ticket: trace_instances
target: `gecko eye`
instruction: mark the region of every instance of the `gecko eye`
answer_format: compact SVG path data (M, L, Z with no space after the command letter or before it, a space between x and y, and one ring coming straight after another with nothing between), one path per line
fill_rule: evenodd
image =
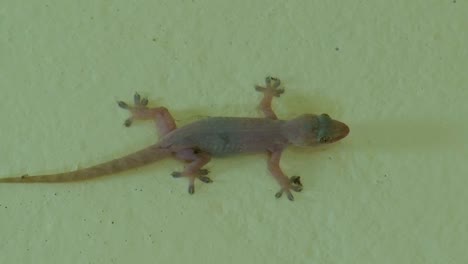
M326 143L330 141L331 139L332 138L328 136L324 136L320 138L319 141L321 143Z
M319 125L318 134L318 142L321 143L328 143L332 141L332 139L330 135L329 134L329 129L332 121L329 115L325 114L322 114L318 116Z

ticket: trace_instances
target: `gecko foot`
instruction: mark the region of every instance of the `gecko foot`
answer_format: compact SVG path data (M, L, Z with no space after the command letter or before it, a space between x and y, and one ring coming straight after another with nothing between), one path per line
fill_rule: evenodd
M286 193L287 197L290 201L294 201L294 197L291 192L291 190L296 192L300 192L303 190L303 186L300 180L300 177L298 176L291 176L289 180L290 185L284 188L283 188L275 194L275 197L278 198L282 197L283 193Z
M189 182L188 193L193 195L195 191L194 182L197 178L204 183L212 183L213 181L207 176L206 175L210 172L206 169L199 169L197 174L190 174L188 175L182 172L175 171L171 173L172 177L176 178L187 177L189 178Z
M118 101L117 103L120 108L128 110L132 113L132 117L129 118L124 121L124 126L129 127L133 122L133 121L138 114L140 111L140 113L147 109L148 102L148 98L143 98L136 92L134 95L133 102L134 100L134 106L132 106L128 104L123 101Z
M213 181L212 179L206 176L207 175L209 174L209 170L205 169L200 169L196 175L195 174L195 178L197 178L201 181L205 183L212 183ZM171 176L175 178L179 178L187 176L191 177L191 175L186 175L182 172L175 171L171 173Z
M276 97L278 97L282 94L283 94L285 90L282 88L280 88L281 83L280 79L274 77L268 76L270 77L266 77L265 82L265 87L258 85L255 86L256 91L262 92L264 93L268 93Z

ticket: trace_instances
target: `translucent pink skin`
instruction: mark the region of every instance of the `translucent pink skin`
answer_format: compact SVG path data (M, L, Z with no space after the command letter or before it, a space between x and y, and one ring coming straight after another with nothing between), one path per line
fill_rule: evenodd
M86 180L117 173L148 164L167 157L172 157L186 163L185 169L181 172L172 172L173 177L187 177L189 181L189 193L194 194L194 183L197 178L206 183L213 182L206 175L210 172L203 168L212 158L235 154L263 152L269 154L268 169L281 187L280 191L276 193L276 197L281 197L285 192L289 200L294 200L291 190L298 192L302 190L302 185L298 176L287 177L280 167L280 160L283 150L290 145L303 146L311 146L332 143L342 139L348 135L349 129L346 124L332 119L326 114L317 115L305 114L291 120L279 120L271 107L272 97L279 97L284 91L280 86L279 78L266 77L266 86L255 86L256 90L264 94L259 106L264 114L265 118L212 117L197 121L177 129L173 117L165 107L147 108L148 100L135 94L133 107L123 102L118 102L119 106L130 111L131 117L124 122L125 126L130 126L134 120L154 120L160 136L160 142L127 156L87 168L64 173L32 176L25 176L0 179L0 183L56 183Z

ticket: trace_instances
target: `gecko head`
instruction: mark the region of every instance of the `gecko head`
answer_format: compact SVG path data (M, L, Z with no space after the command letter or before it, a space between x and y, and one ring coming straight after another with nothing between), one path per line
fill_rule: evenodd
M327 114L314 115L312 114L305 114L287 122L285 126L286 130L285 134L291 143L298 146L313 146L319 144L327 144L335 142L345 137L349 134L349 127L345 124L339 121L333 119Z

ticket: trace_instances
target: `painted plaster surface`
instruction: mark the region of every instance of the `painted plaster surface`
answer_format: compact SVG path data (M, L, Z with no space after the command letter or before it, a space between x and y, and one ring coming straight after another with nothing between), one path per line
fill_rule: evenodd
M289 175L301 175L306 189L293 201L273 198L278 187L267 171L265 156L257 155L214 160L208 165L214 184L197 183L195 196L187 195L187 181L169 176L183 164L169 160L116 176L84 183L47 185L0 185L0 263L426 263L466 263L468 238L467 211L468 103L468 32L468 3L464 1L382 1L217 1L213 0L173 1L3 1L0 5L0 177L70 170L91 165L132 152L155 142L157 137L152 123L138 123L128 129L121 126L128 114L116 106L116 100L130 100L135 90L149 98L152 104L168 106L180 126L207 115L258 116L256 106L261 97L252 88L270 74L283 80L287 92L273 103L278 115L288 119L305 112L326 113L349 124L352 132L346 139L332 146L310 150L290 148L280 164Z

